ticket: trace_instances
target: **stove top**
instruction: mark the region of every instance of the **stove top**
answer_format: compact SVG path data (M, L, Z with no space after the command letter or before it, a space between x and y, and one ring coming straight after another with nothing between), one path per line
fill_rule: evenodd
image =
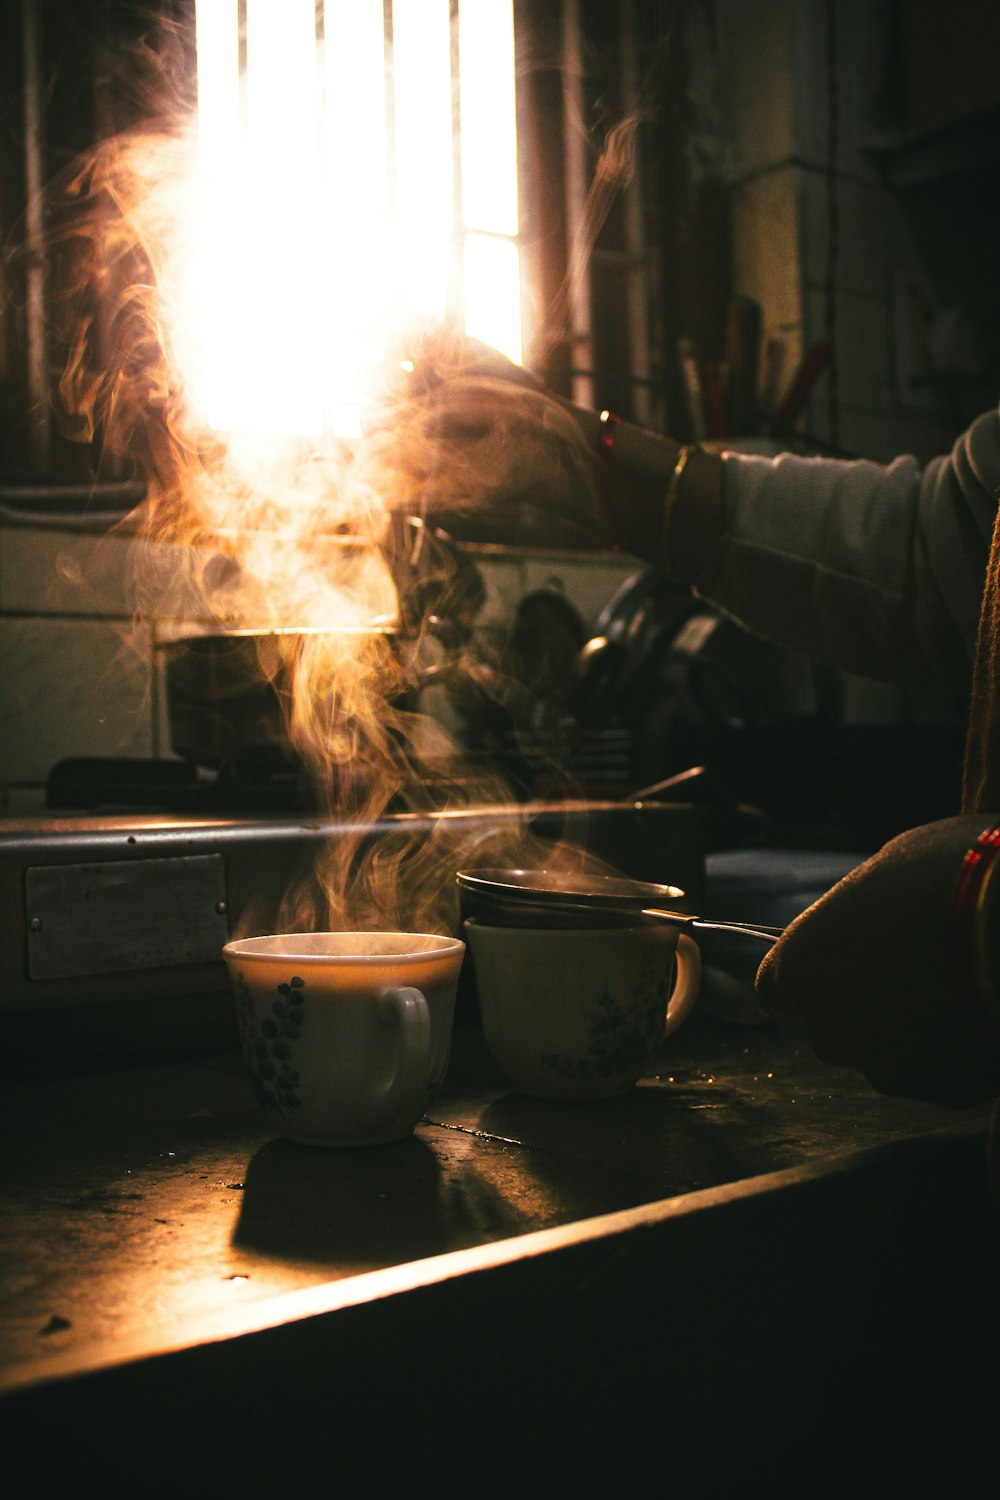
M254 913L273 908L318 850L342 841L346 850L355 848L358 831L354 823L304 810L220 811L204 806L166 812L155 808L25 814L0 820L0 911L6 939L0 947L0 1013L45 1012L83 1003L141 1007L153 997L224 991L227 983L220 949L235 929L244 930ZM543 842L573 844L635 878L678 884L696 904L702 898L704 878L703 826L697 807L682 803L533 800L500 806L479 805L421 813L386 813L363 830L366 841L455 837L455 846L469 850L495 832L523 826Z
M308 778L280 744L247 745L217 765L202 765L188 758L68 757L53 766L46 781L45 804L51 811L88 812L125 810L206 813L304 812L317 809L315 795ZM631 740L625 731L610 727L578 747L573 761L549 733L517 734L479 754L466 753L466 773L422 784L422 801L444 806L484 771L501 777L512 799L521 802L548 795L555 769L562 766L562 780L586 788L585 795L601 798L623 796L630 785ZM389 810L406 811L402 805Z
M205 813L245 813L307 811L314 801L305 778L277 747L260 746L248 750L216 767L205 767L184 759L148 759L117 757L71 757L58 762L49 773L46 785L46 807L54 811L91 812L124 810Z

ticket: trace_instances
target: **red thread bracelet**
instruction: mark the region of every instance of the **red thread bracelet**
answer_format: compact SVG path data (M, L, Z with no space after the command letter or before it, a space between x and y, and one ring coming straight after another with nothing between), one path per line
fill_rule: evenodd
M598 495L602 515L609 539L609 546L612 551L619 551L619 546L610 499L611 481L611 471L617 427L621 425L621 418L606 409L599 414L601 427L599 441L600 469Z
M994 1021L1000 1020L1000 998L994 992L997 976L991 972L990 953L991 945L987 922L987 893L1000 853L1000 821L986 828L966 852L953 889L949 909L949 955L960 992L978 994Z

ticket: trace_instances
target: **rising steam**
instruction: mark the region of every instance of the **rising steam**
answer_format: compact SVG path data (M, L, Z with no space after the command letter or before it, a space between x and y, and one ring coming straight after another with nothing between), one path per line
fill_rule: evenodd
M273 912L252 914L257 930L400 927L412 930L453 930L456 920L455 869L468 860L462 819L441 817L431 836L367 835L385 810L416 812L515 801L496 774L468 764L438 722L419 712L413 688L429 645L427 617L414 619L413 600L400 596L400 519L513 505L524 538L593 545L594 456L572 411L492 352L438 329L401 330L360 441L327 443L219 435L199 416L191 370L191 290L186 230L197 220L194 122L191 116L177 128L136 130L107 140L63 178L51 201L49 249L68 354L58 394L71 432L143 479L147 498L123 523L137 555L136 606L140 615L200 622L203 629L267 631L261 665L281 695L288 738L312 784L317 804L355 831L337 841ZM524 861L528 835L515 819L491 839L491 862ZM446 579L427 607L446 615L451 605ZM460 650L449 669L464 669Z

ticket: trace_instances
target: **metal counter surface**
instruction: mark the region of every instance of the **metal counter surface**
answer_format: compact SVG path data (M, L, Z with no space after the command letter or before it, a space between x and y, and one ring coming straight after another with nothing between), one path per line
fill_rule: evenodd
M111 1071L9 1081L2 1092L0 1326L6 1391L240 1333L272 1298L387 1268L499 1242L772 1174L835 1171L860 1154L917 1137L986 1132L985 1111L954 1112L878 1096L858 1076L818 1063L802 1038L776 1025L737 1027L696 1015L663 1049L636 1089L620 1099L583 1104L531 1100L509 1091L495 1070L477 1025L458 1025L446 1087L410 1141L341 1152L293 1145L277 1138L254 1104L238 1057L229 1054Z

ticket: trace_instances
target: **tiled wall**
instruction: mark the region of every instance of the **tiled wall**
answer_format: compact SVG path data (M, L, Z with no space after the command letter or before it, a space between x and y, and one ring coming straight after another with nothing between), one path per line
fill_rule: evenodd
M941 449L942 437L925 388L912 382L907 360L913 355L911 286L921 278L920 260L899 202L881 180L876 153L890 143L877 119L876 105L891 39L887 7L836 0L831 49L830 6L822 0L724 0L719 9L722 88L729 98L732 147L734 290L754 296L762 305L765 328L788 335L788 364L793 367L812 342L832 334L836 363L837 427L832 431L829 375L820 376L805 413L804 427L821 441L836 439L844 451L884 462L906 451L926 460ZM831 117L828 83L832 49L834 54L837 108ZM828 314L832 289L833 327Z
M148 627L133 627L126 598L129 547L124 540L55 526L14 522L0 525L0 703L3 715L0 736L0 802L12 810L38 804L48 770L57 760L74 755L152 755L157 749L150 699L150 635Z
M177 616L132 620L130 582L138 557L136 545L124 536L52 522L0 519L0 812L27 810L43 806L45 780L54 764L71 756L169 756L169 739L156 670L156 639L177 626ZM478 622L483 631L502 632L523 594L541 586L564 592L589 626L634 565L627 561L574 554L546 556L509 554L476 558L486 586L486 601ZM160 562L169 571L169 556L152 556L145 550L141 559L147 578Z
M778 331L787 337L786 380L813 342L830 337L836 358L836 424L831 417L831 375L821 373L798 426L821 444L834 442L843 453L885 462L907 452L924 462L950 445L919 376L927 374L923 327L915 327L912 288L923 280L920 258L899 202L880 177L876 153L891 142L876 121L876 102L893 38L888 28L889 8L852 0L806 0L722 0L717 9L721 89L729 101L734 292L752 295L761 305L765 332ZM843 713L849 722L948 721L957 710L952 699L930 691L919 693L845 674L842 680ZM829 88L832 37L837 112L831 122Z
M837 0L838 146L831 160L828 97L823 84L830 10L823 0L718 0L719 86L731 110L734 290L754 295L762 305L765 327L787 334L789 367L827 330L828 277L834 275L840 443L846 450L884 461L906 450L927 458L939 448L935 422L919 392L900 381L907 285L921 271L900 210L880 180L867 148L880 144L871 111L885 37L877 31L883 7ZM38 806L50 766L72 755L163 755L170 751L154 683L156 619L133 625L127 584L135 557L128 539L58 524L0 521L0 809ZM540 585L562 588L589 625L632 566L626 561L564 554L547 558L511 554L480 561L488 593L480 624L485 631L502 631L521 596ZM901 709L894 692L861 682L847 684L855 717L891 718ZM806 413L806 427L821 438L831 436L826 382L822 377ZM830 203L836 210L836 235L831 234Z

